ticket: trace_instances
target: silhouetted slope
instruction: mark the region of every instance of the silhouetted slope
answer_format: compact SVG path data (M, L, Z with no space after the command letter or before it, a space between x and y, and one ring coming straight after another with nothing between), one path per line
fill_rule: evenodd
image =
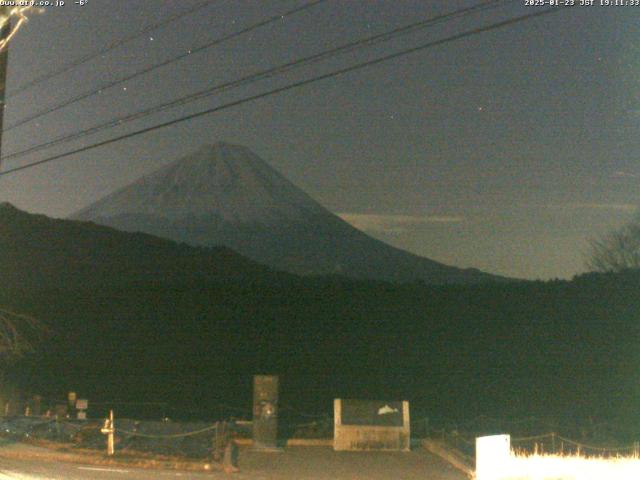
M144 282L152 284L156 282L189 284L196 286L205 282L242 280L248 282L271 281L287 278L287 274L279 273L249 260L224 247L210 248L193 247L141 233L133 234L86 222L52 219L42 215L29 215L4 202L0 207L0 283L11 286L50 288L54 286L62 288L92 285L102 285Z

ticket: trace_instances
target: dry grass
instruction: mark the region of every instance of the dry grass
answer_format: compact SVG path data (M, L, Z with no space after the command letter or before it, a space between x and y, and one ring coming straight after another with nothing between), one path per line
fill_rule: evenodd
M531 454L512 454L509 464L496 479L505 480L633 480L640 480L640 458L634 457L620 457L612 458L559 455Z

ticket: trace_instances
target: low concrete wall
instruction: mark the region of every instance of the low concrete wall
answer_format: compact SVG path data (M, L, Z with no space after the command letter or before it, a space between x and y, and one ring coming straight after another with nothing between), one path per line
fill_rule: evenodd
M343 424L342 400L337 398L334 402L334 450L339 451L352 450L377 450L410 451L410 431L409 404L406 400L402 402L402 421L400 426L390 426L359 424Z
M285 447L308 447L317 446L328 447L333 446L333 439L309 439L295 438L291 438L285 441ZM237 445L244 446L250 446L253 444L253 440L248 438L238 438L234 440Z
M334 439L334 450L338 451L345 450L398 450L409 451L410 447L410 440L409 435L402 427L352 426L342 426L338 430Z

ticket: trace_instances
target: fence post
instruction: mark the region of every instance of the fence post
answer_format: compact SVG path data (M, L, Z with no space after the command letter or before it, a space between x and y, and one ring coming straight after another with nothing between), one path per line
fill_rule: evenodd
M40 395L36 395L32 397L33 409L33 413L35 416L39 416L42 414L41 407L42 402L42 398Z
M114 417L113 410L110 410L110 431L108 437L108 455L110 456L114 455L115 451L115 432Z
M115 432L114 415L113 410L110 409L109 418L105 420L103 428L101 430L102 433L107 435L107 455L113 456L115 452L115 441L114 437Z
M223 469L225 473L235 473L239 471L238 466L238 447L235 441L234 436L234 432L230 429L229 425L225 425L226 437L226 443L224 447L222 462L223 464Z

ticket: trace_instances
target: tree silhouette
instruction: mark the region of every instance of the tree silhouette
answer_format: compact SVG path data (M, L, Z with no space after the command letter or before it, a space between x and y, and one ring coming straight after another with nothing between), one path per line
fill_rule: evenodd
M618 272L635 269L640 269L640 212L631 222L618 230L591 241L591 250L587 265L592 270L603 272Z
M28 352L33 351L36 342L42 338L49 330L39 321L29 316L15 313L0 307L0 361L5 365L15 360Z

